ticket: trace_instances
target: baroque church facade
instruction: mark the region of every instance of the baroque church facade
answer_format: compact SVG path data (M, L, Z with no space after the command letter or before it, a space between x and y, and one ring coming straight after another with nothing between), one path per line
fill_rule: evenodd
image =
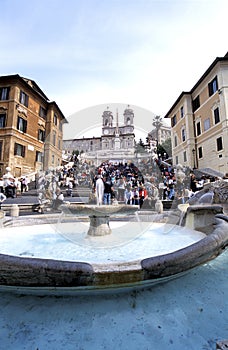
M102 117L102 126L101 145L102 150L118 150L122 149L127 150L134 148L134 141L135 137L134 130L134 114L132 109L127 108L123 113L124 121L122 126L119 125L119 121L118 110L116 113L116 119L114 123L114 117L112 112L108 110L104 111Z
M100 137L86 137L75 139L63 140L63 149L66 155L76 151L78 151L81 156L89 160L99 159L100 161L108 159L112 159L114 161L120 161L134 158L135 143L134 124L134 111L128 106L124 111L122 118L122 123L119 119L118 109L115 115L107 108L102 115L102 132Z

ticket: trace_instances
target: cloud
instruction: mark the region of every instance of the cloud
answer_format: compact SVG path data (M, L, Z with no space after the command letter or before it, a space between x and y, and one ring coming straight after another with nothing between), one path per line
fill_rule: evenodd
M228 4L227 0L151 1L121 0L99 1L93 0L77 1L67 0L64 4L58 0L32 2L11 0L2 2L1 9L4 14L1 19L0 28L2 35L0 41L1 46L0 61L2 74L18 73L32 78L42 87L49 98L57 102L66 117L89 106L101 104L107 101L128 103L146 108L156 114L164 115L183 90L190 90L207 68L217 56L223 56L227 50L226 29Z

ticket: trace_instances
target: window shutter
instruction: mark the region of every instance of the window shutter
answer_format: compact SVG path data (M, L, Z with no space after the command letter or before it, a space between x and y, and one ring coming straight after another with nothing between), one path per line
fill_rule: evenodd
M27 120L24 120L23 129L24 129L23 132L26 133L27 131Z
M28 107L28 99L29 99L28 95L25 94L25 106Z
M25 146L22 146L22 157L25 157Z

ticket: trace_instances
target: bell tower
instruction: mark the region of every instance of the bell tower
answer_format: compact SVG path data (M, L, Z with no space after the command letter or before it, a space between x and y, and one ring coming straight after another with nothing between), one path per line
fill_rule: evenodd
M103 112L102 119L102 134L105 135L113 133L111 131L113 128L113 115L111 111L110 112L109 107L107 107L107 109Z
M129 108L130 106L128 105L126 109L125 109L123 114L124 116L124 124L125 126L129 126L134 124L134 114L133 110Z
M109 111L109 107L106 108L108 109L104 111L102 116L103 126L104 127L112 127L113 125L113 116L111 111Z

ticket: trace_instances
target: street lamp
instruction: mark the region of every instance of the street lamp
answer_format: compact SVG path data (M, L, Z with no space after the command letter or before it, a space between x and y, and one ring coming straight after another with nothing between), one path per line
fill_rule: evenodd
M194 148L192 149L193 159L193 169L196 169L195 158L195 152L196 152Z

